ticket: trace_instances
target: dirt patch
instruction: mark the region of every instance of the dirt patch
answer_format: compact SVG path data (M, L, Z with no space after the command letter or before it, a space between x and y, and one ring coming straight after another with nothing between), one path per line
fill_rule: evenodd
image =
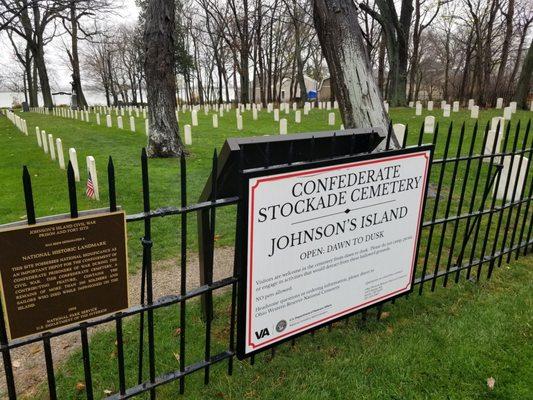
M41 384L46 383L46 370L42 343L40 342L13 350L11 354L17 393L21 398L32 398ZM181 278L179 260L167 260L154 263L153 272L153 286L155 299L166 295L179 293ZM51 339L53 359L56 370L73 352L81 347L80 332L76 332ZM224 247L215 249L215 256L214 281L233 275L234 248ZM187 290L192 289L199 286L199 262L197 253L189 253L187 263ZM130 276L129 286L130 290L130 304L134 305L140 303L141 272L139 267L139 272ZM3 363L0 369L1 380L0 385L0 396L3 399L8 397L4 375ZM115 324L106 324L90 330L90 336L100 330L113 328Z

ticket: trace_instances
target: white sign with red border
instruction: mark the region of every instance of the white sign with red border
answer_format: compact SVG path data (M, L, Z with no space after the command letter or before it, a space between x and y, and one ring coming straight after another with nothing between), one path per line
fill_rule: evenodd
M248 216L246 273L244 354L249 354L331 321L410 290L416 259L416 254L431 156L430 149L375 158L266 176L250 178L248 184Z

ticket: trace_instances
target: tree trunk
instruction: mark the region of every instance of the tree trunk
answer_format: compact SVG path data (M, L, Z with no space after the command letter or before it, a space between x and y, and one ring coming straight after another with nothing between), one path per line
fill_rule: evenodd
M176 84L174 71L175 63L175 45L174 41L175 23L175 0L149 0L146 11L146 18L144 35L145 63L148 102L149 134L147 153L151 157L173 157L181 155L184 150L179 134L179 128L175 113L176 105Z
M82 108L87 106L87 102L84 95L81 83L80 64L79 60L78 43L78 25L76 7L76 2L72 0L70 7L71 36L71 54L69 54L70 59L72 68L72 73L73 85L76 92L77 98L77 106Z
M533 72L533 41L532 41L523 64L520 76L518 82L515 97L516 102L517 100L517 108L527 109L527 102L531 87Z
M387 132L389 120L384 108L383 101L374 80L367 52L365 48L361 31L357 21L357 10L355 4L349 0L314 0L314 23L320 43L328 65L339 106L345 128L381 128L383 133Z
M38 72L42 95L45 108L52 109L53 107L53 103L47 70L44 58L44 49L41 43L33 53L34 61Z

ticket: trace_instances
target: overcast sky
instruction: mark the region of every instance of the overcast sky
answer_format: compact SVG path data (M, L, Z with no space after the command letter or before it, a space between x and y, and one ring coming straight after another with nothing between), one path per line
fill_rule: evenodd
M45 51L48 70L52 91L64 89L70 91L70 70L68 69L66 55L64 51L64 42L69 46L68 37L62 38L61 37L56 39L45 47ZM109 25L125 23L134 23L137 19L139 11L134 0L112 0L117 7L114 13L107 13L99 18L107 18L102 22ZM0 69L7 70L17 69L11 44L9 40L5 34L0 34Z

